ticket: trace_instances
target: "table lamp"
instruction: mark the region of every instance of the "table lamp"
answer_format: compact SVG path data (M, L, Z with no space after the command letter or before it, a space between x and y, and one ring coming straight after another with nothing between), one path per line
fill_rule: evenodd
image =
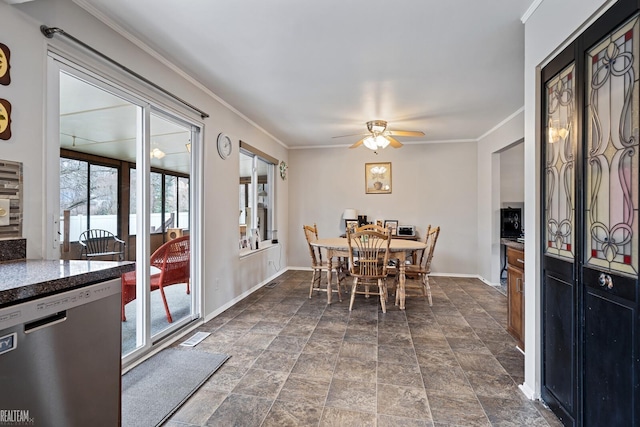
M357 219L357 212L355 209L347 208L346 210L345 208L343 215L342 214L343 219Z

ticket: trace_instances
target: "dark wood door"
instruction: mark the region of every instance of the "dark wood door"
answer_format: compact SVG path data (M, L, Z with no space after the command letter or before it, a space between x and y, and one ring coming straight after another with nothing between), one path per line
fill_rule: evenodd
M639 119L639 66L640 20L636 15L612 29L596 27L586 33L584 58L586 79L584 102L585 107L583 235L581 282L584 289L584 377L583 388L584 409L583 426L616 425L625 426L638 425L638 361L638 309L639 229L638 222L640 169L638 162L640 156Z
M621 0L543 70L544 164L543 189L544 233L542 297L543 361L542 397L566 425L591 426L640 426L640 356L638 274L640 259L639 219L640 153L639 115L640 105L639 61L640 31L637 0Z
M570 46L543 70L544 86L543 92L545 125L544 131L545 141L543 148L544 162L543 187L545 192L543 202L544 214L542 291L543 361L542 397L566 426L576 425L579 410L578 387L578 322L579 288L576 284L576 250L580 244L580 238L576 230L579 225L579 218L576 214L580 199L577 194L576 185L580 163L578 148L578 141L580 137L580 117L576 114L579 97L577 90L580 77L576 72L576 62L574 56L574 46Z

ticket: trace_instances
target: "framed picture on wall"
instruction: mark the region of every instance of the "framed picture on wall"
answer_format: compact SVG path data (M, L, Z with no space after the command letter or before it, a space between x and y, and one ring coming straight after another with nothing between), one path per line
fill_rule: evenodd
M4 99L0 99L0 139L7 140L11 138L11 114L12 108L10 102Z
M10 62L10 51L8 47L4 44L0 42L0 84L6 86L11 83L10 70L11 67Z
M397 235L398 220L385 220L384 223L384 228L389 229L391 235Z
M391 194L392 190L391 183L391 162L384 163L365 163L365 174L366 194Z

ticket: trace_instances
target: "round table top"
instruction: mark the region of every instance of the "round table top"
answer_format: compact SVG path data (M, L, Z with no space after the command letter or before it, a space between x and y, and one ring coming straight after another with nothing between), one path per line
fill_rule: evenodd
M426 246L425 242L402 239L392 239L389 247L391 252L400 251L410 251L424 249ZM333 237L335 238L323 238L311 243L311 245L328 249L347 250L349 247L347 238Z

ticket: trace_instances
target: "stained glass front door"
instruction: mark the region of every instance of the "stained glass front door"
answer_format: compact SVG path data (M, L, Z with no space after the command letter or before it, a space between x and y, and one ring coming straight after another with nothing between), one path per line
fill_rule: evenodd
M639 180L638 153L638 87L639 19L634 17L603 38L585 53L585 167L583 276L584 302L584 425L638 425L638 350L637 346L638 304L638 184Z
M558 408L564 412L567 419L573 419L577 406L577 391L573 384L577 372L576 324L576 310L577 288L575 284L576 206L577 133L576 128L576 85L575 62L571 62L550 76L545 84L545 118L546 126L544 134L545 171L544 178L545 235L544 254L545 275L543 281L543 358L544 362L543 385L543 397L558 403Z
M640 241L638 237L640 177L639 126L640 89L639 84L640 21L637 2L621 0L542 69L542 142L543 204L542 291L543 368L541 390L542 397L566 426L640 425L640 289L638 277Z

